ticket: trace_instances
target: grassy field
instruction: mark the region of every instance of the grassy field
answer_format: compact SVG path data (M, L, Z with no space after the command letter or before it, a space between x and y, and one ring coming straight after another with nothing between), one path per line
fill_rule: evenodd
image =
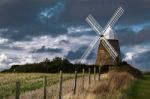
M128 98L129 99L150 99L150 75L144 75L143 77L134 82L132 86L126 91L127 97L126 99Z
M83 91L84 90L80 90L76 91L79 92L75 95L70 94L66 95L67 96L62 99L127 99L122 96L124 95L123 91L127 89L129 86L135 79L132 75L126 72L110 72L105 75L101 75L101 77L103 76L104 78L99 81L94 82L93 85L92 85Z
M136 98L137 95L138 94L142 91L146 94L146 92L149 92L148 88L150 88L148 85L149 84L150 76L148 75L145 76L141 79L137 80L135 84L129 88L129 85L134 82L135 78L130 74L126 72L109 72L109 73L101 75L101 79L99 82L98 78L98 74L96 77L97 79L98 80L94 81L94 76L95 75L91 74L91 83L89 86L89 81L88 74L85 75L85 83L84 85L85 89L83 90L82 88L83 86L81 74L78 74L77 86L76 95L71 94L73 93L72 87L73 89L74 85L74 79L74 74L63 74L63 80L67 80L67 81L63 82L63 95L62 95L64 99L119 99L124 98L124 90L127 90L127 96L132 96L132 97L128 99L142 99L140 98ZM43 97L43 84L44 76L48 77L47 78L47 99L58 99L58 89L59 74L55 74L35 73L6 73L4 74L0 74L0 99L14 99L15 93L15 82L19 80L21 84L21 93L20 98L23 99L42 99ZM148 95L146 98L142 98L143 99L147 99ZM145 87L142 87L144 83ZM70 80L67 79L72 79ZM135 98L131 98L134 97L135 97Z
M21 93L22 93L33 90L38 89L43 87L43 79L45 75L47 78L47 86L50 86L58 82L59 80L59 74L52 74L36 73L4 73L6 74L1 73L0 76L0 99L4 99L2 98L10 96L15 95L15 84L17 80L18 82L18 79L21 83ZM74 77L74 74L63 74L63 79L65 80L70 79Z

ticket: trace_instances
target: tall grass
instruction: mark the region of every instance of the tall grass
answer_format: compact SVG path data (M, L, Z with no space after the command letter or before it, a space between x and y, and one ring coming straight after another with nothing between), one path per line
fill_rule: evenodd
M128 88L128 87L131 83L132 82L133 82L135 78L130 74L126 72L109 72L105 78L104 80L104 78L99 81L96 81L91 87L87 89L83 92L84 91L79 91L82 93L79 93L71 98L67 98L70 99L120 99L124 98L124 90Z
M111 72L107 75L109 75L107 80L103 81L102 81L95 86L95 89L92 91L93 95L94 93L96 97L94 98L99 99L121 99L123 96L123 92L130 84L135 78L133 76L126 72L119 73L117 72Z
M59 74L54 74L38 73L3 73L5 74L0 74L0 99L6 98L10 96L15 96L15 92L16 88L15 83L19 80L21 84L21 93L22 95L25 91L26 92L38 89L43 87L43 79L45 75L47 78L47 86L50 86L58 82L59 80ZM65 74L63 75L64 79L65 80L70 79L74 77L74 75L72 74Z
M73 95L72 92L73 91L72 89L74 85L74 80L71 80L63 82L63 98L66 99L119 99L124 98L124 97L123 93L125 89L127 89L130 84L135 80L134 76L126 72L109 72L109 73L101 75L101 79L99 82L98 80L94 81L94 77L95 76L91 75L91 84L89 87L88 81L88 77L86 73L85 78L85 86L84 84L85 89L83 91L82 86L82 78L78 78L77 83L77 91L76 95ZM32 99L41 99L43 96L43 77L46 76L48 81L47 83L49 87L47 87L47 92L48 98L57 99L58 93L58 84L54 84L57 83L59 79L58 74L53 74L33 73L28 73L26 74L20 73L18 74L0 74L0 99L2 99L5 97L9 97L10 99L14 98L15 92L15 82L18 80L22 81L21 82L21 99L27 99L25 98ZM63 74L63 80L67 80L73 78L74 76L74 74ZM81 76L79 73L78 77ZM98 79L98 74L97 77Z

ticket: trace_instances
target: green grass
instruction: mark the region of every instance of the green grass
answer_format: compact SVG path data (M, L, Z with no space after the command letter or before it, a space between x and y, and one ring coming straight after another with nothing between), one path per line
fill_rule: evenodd
M43 87L43 83L44 77L45 75L47 79L47 86L50 86L58 82L59 80L59 76L58 72L57 74L35 73L0 73L0 99L3 99L4 97L13 96L15 95L15 87L16 89L15 85L16 81L18 81L19 80L21 84L21 93L23 93L29 91L35 90ZM63 74L63 80L65 80L72 79L74 76L74 74ZM81 74L78 75L81 76Z
M128 90L126 90L127 99L150 99L150 75L144 75L143 77L137 80L132 84Z

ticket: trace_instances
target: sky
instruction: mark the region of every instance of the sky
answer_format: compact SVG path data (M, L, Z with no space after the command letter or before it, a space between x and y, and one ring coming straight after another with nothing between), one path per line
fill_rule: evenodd
M133 65L135 67L143 71L150 71L150 5L150 0L0 0L0 70L3 70L9 68L13 65L17 64L21 64L39 62L47 58L52 59L58 56L60 57L69 59L72 63L79 59L85 50L94 39L98 36L90 27L86 22L85 19L91 13L103 28L120 5L125 11L117 23L115 24L114 29L119 37L120 47L122 55L122 59ZM94 64L98 47L97 45L91 53L87 59L87 63Z

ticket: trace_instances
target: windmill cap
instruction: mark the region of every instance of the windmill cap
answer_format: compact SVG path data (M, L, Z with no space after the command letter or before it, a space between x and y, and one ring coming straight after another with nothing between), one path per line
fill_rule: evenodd
M112 28L109 26L106 30L104 34L104 36L106 39L117 40L118 40L118 34L117 36L116 32L114 32Z

